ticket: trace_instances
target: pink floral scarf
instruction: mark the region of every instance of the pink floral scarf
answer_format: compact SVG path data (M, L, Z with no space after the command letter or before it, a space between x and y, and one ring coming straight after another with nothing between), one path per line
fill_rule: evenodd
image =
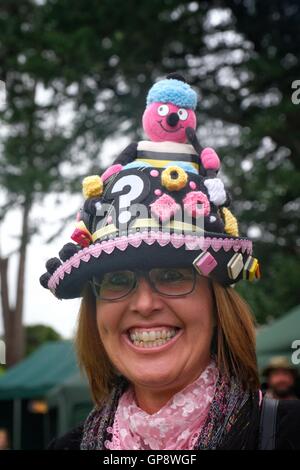
M213 399L208 407L208 413L204 423L200 425L199 437L196 441L197 429L187 445L192 446L192 440L196 440L193 450L214 449L258 449L258 434L260 418L259 402L262 397L258 390L252 391L244 388L237 378L224 374L219 371ZM80 448L82 450L104 450L114 446L115 438L120 434L119 427L115 422L116 412L121 398L131 385L123 375L115 377L115 383L108 397L101 406L96 405L85 420ZM176 408L172 408L172 413L179 407L176 403ZM178 435L173 434L173 439L178 439ZM181 429L180 433L185 432Z
M117 408L113 426L106 430L112 434L112 440L104 442L107 449L151 449L156 450L187 449L193 449L208 415L209 409L214 396L219 373L213 359L207 367L195 381L176 394L157 412L153 414L149 414L138 407L135 398L134 390L131 385L120 398Z

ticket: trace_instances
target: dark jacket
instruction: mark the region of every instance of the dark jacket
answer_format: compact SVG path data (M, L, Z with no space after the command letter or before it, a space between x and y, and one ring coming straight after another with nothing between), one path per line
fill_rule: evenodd
M276 450L300 450L300 400L280 400L279 402L277 414L276 431L275 446ZM48 447L49 450L80 450L80 446L83 430L83 423L61 437L53 440ZM257 429L257 437L256 441L257 443L252 450L258 449L259 435L259 429ZM232 450L238 450L241 448L237 441Z

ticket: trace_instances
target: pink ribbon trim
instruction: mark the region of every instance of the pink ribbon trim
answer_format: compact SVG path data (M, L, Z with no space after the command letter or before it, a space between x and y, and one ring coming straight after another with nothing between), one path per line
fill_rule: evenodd
M63 279L66 274L70 274L73 269L79 268L81 262L88 262L91 257L99 258L102 252L111 254L116 248L123 252L129 245L138 248L143 243L150 245L156 243L162 247L170 244L177 249L184 245L189 250L200 250L205 251L211 247L216 252L223 248L226 253L232 248L235 252L241 251L243 253L247 252L248 256L252 254L252 240L241 239L210 237L206 237L193 235L173 234L156 231L146 231L128 235L128 237L124 236L111 240L100 242L92 245L81 250L66 261L53 273L48 282L48 287L53 293L59 283Z

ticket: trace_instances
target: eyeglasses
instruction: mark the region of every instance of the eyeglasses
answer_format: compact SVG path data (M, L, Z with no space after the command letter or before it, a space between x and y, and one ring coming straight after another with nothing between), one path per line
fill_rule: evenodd
M156 268L149 271L142 271L138 270L132 271L127 270L110 272L105 274L100 278L93 277L91 282L94 293L97 299L102 300L115 301L123 298L129 295L137 287L140 277L144 277L149 283L154 290L160 294L171 297L183 296L189 294L194 290L196 281L196 272L193 267L190 268Z

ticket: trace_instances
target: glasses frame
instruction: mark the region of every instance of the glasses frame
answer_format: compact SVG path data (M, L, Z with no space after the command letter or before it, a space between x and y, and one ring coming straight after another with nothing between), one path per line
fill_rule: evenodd
M135 281L132 286L130 290L125 294L121 296L114 299L109 299L101 296L97 293L97 289L95 285L95 275L89 282L91 285L93 293L97 300L102 300L112 302L118 301L125 298L135 291L138 285L138 280L142 277L147 280L147 281L154 291L161 295L169 298L180 297L184 297L192 293L195 289L197 276L197 272L192 267L191 271L193 275L192 286L190 290L186 293L182 294L168 294L160 292L156 287L151 277L151 271L159 269L169 269L167 268L153 268L149 271L143 270L124 270L120 271L116 270L111 272L129 272L134 273L135 277ZM172 269L189 269L187 268L169 268Z

